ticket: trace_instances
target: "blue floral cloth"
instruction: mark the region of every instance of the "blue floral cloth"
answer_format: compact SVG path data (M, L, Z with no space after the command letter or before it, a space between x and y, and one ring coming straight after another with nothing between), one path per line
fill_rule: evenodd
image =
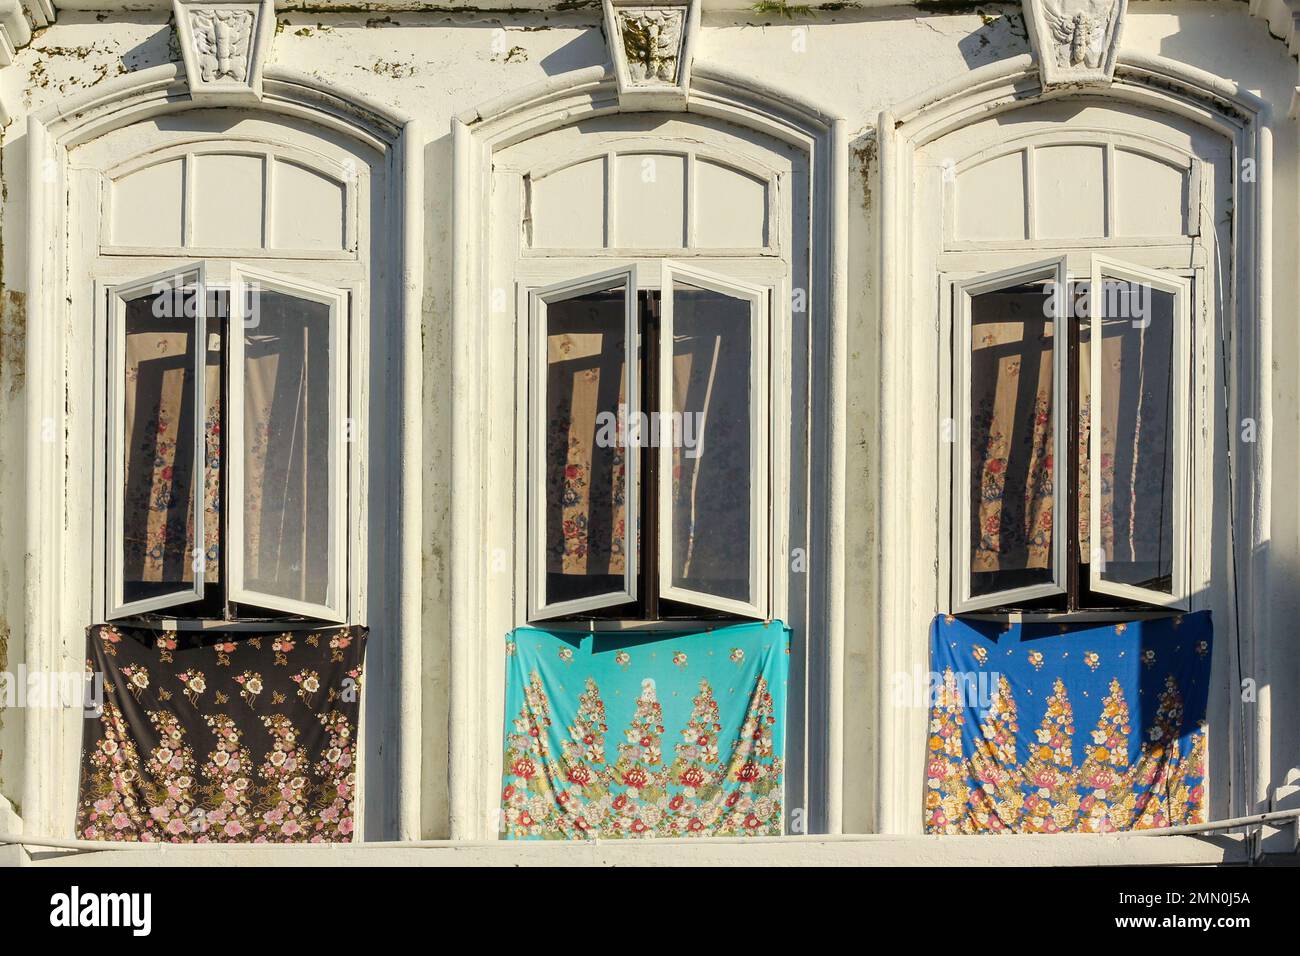
M1140 622L1099 626L983 623L938 616L931 628L930 719L925 817L927 833L1111 832L1203 822L1205 803L1205 720L1210 674L1212 631L1209 611Z
M763 835L783 833L783 776L785 707L790 631L774 620L687 633L656 633L652 636L519 628L507 636L506 715L501 823L509 839L565 839Z

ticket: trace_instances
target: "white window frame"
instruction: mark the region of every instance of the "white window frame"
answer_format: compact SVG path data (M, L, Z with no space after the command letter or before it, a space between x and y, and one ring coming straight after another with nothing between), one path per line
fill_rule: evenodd
M529 618L538 621L637 601L638 556L636 545L640 518L640 469L637 455L628 454L625 459L625 511L624 534L625 564L623 589L589 597L550 603L546 593L546 441L548 424L543 410L547 407L547 305L564 301L589 293L624 287L625 391L629 411L640 410L639 371L638 299L635 266L627 265L529 290L529 382L528 401L529 441L528 464L528 598Z
M546 600L545 525L545 457L547 422L541 411L546 407L546 305L623 284L626 291L625 334L628 344L625 390L629 414L658 412L662 421L671 420L672 285L675 280L751 302L751 401L758 412L753 417L750 464L754 490L751 506L750 589L753 600L747 602L671 586L671 443L659 443L659 597L703 608L760 620L770 618L771 481L773 469L780 466L771 455L771 435L776 415L771 406L771 345L773 287L705 270L668 259L637 262L527 289L528 336L526 433L528 437L526 477L528 621L538 621L608 608L638 601L640 500L641 476L636 454L627 456L625 540L626 563L623 590L553 604ZM642 409L639 379L641 353L638 290L657 287L661 294L660 408Z
M225 410L226 529L221 551L230 602L342 624L348 620L349 557L347 547L348 457L345 432L349 389L348 292L230 262L230 316L225 327L227 406ZM244 500L243 433L244 398L242 376L244 344L233 314L249 286L254 285L330 306L329 391L330 426L329 475L331 491L327 537L332 558L327 603L315 604L262 593L244 585L243 554L243 513L237 503ZM203 561L194 568L194 582L168 594L132 602L124 601L125 302L142 294L177 285L196 289L195 340L198 344L195 393L195 537L192 554L207 555L204 497L207 467L205 441L206 419L207 293L226 284L210 284L211 263L203 259L109 288L109 360L107 380L108 524L106 571L108 577L106 620L115 620L150 612L182 607L203 598L205 579Z
M204 561L195 562L196 555L206 555L204 496L206 465L205 428L206 406L206 262L197 261L109 288L109 366L107 388L108 418L108 470L107 501L109 513L107 614L109 620L184 605L201 599L204 594ZM196 301L194 324L195 361L194 376L194 479L193 486L194 539L189 557L193 571L193 582L187 586L182 581L174 592L130 602L125 600L124 544L125 540L125 442L126 302L141 295L171 290L174 294L185 288L195 289Z
M971 353L972 345L971 300L976 296L1047 278L1054 281L1053 352L1053 456L1059 467L1068 460L1065 421L1068 397L1068 356L1066 326L1067 257L1061 256L953 282L955 325L954 372L956 417L953 494L952 556L954 613L994 609L1016 601L1025 601L1065 593L1066 544L1071 536L1054 532L1052 546L1052 581L975 596L971 595L970 497L971 467ZM1058 483L1054 482L1054 511L1061 505Z
M1102 309L1096 307L1096 294L1105 278L1144 284L1174 296L1173 358L1171 364L1174 474L1173 483L1173 553L1171 594L1158 591L1103 579L1101 570L1095 562L1090 563L1090 589L1094 592L1173 609L1188 609L1189 545L1191 516L1189 494L1191 454L1190 417L1191 388L1190 371L1192 284L1188 278L1145 268L1105 256L1093 255L1091 264L1090 289L1090 379L1094 422L1102 417L1096 412L1106 397L1101 386ZM1094 427L1089 434L1089 485L1092 490L1101 488L1101 451L1094 443L1099 432ZM1090 494L1090 541L1101 542L1101 494Z
M661 439L659 443L659 589L661 597L727 613L760 619L768 618L770 471L769 436L771 428L769 357L771 319L770 290L666 259L662 264L659 373L660 423L673 420L674 328L673 293L676 282L750 302L750 392L751 426L749 467L751 479L749 573L751 602L728 598L672 585L673 528L671 491L673 442ZM698 432L702 444L705 431Z
M228 576L228 597L234 602L337 623L346 622L348 606L348 559L345 518L348 498L347 439L347 358L350 353L347 337L348 294L344 291L232 262L231 268L230 323L226 333L228 410L226 416L227 518L227 540L223 548ZM326 601L320 604L264 593L247 586L244 577L244 515L238 503L244 501L243 436L244 402L243 374L244 350L242 311L249 288L267 289L329 306L329 444L328 461L330 487L328 547L331 557Z

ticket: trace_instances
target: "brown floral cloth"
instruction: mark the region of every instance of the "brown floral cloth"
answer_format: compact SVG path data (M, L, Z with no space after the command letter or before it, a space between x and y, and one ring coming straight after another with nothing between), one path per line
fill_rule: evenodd
M87 630L87 668L104 675L103 713L84 722L77 835L88 840L193 843L294 843L351 842L354 829L358 724L364 652L368 629L356 626L271 634L183 632L98 625Z

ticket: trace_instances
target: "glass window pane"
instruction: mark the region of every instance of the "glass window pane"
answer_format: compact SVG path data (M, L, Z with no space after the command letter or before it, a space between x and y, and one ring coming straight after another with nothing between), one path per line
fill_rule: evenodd
M1090 281L1079 281L1070 284L1071 307L1068 315L1071 322L1075 323L1079 343L1077 385L1078 414L1077 445L1077 483L1078 487L1077 542L1077 554L1080 565L1088 566L1091 548L1090 471L1089 439L1093 411L1091 393L1091 322L1088 304Z
M620 288L586 294L546 305L546 420L544 528L547 603L552 604L624 591L626 584L626 454L623 438L627 350L625 291Z
M244 512L244 586L250 590L290 600L319 604L330 604L331 564L343 556L333 554L329 533L333 493L329 451L333 431L330 419L330 352L338 344L330 342L330 305L263 288L250 290L244 327L243 501L233 503Z
M179 592L194 581L195 526L194 521L195 460L195 351L194 318L196 306L194 289L167 287L130 299L124 303L123 504L123 600L127 603ZM208 421L219 421L219 407L209 407Z
M1089 562L1099 565L1101 580L1172 594L1174 454L1173 377L1175 294L1140 283L1103 278L1101 299L1092 303L1101 310L1100 398L1090 403L1100 456L1100 541L1089 543ZM1091 361L1091 340L1082 339L1081 358Z
M1043 280L973 296L971 302L970 410L970 500L971 596L977 596L1052 582L1054 491L1053 355L1054 349L1052 310L1053 281Z
M726 598L752 602L751 577L752 501L756 490L750 468L756 409L751 404L753 306L749 300L678 283L673 287L672 423L660 423L660 441L667 439L666 428L672 428L671 521L672 525L671 586Z

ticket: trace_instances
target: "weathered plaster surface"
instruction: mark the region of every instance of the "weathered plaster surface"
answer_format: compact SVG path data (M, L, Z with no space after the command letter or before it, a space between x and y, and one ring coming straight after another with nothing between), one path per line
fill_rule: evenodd
M451 385L451 116L496 96L606 60L596 6L543 13L281 12L271 60L416 115L425 127L424 410L424 755L421 832L430 839L446 836L448 824L447 760L449 607ZM851 162L849 500L863 502L849 514L847 568L845 831L862 831L871 820L869 757L873 732L875 636L871 608L877 554L872 535L879 510L907 504L871 500L878 459L873 369L878 355L876 259L879 185L872 128L881 109L990 63L1029 51L1018 4L957 5L951 8L823 9L793 16L706 12L696 61L717 64L825 105L858 132ZM1273 348L1278 367L1296 367L1300 344L1287 304L1298 300L1296 133L1285 114L1296 82L1296 63L1243 4L1212 2L1133 2L1126 25L1124 49L1172 58L1237 82L1273 103L1276 165L1275 300L1280 305ZM25 197L24 114L4 129L0 250L0 584L0 618L12 628L10 661L21 660L24 501L22 496L23 379L18 358L24 334L23 301ZM25 113L125 72L176 60L166 10L127 14L66 11L0 74L0 93ZM1294 619L1300 573L1300 517L1292 489L1300 460L1300 389L1293 374L1275 375L1277 488L1270 541L1281 621ZM1274 694L1274 759L1280 767L1295 764L1300 742L1300 694ZM13 796L20 787L21 720L7 713L0 734L2 792ZM1300 676L1300 658L1292 635L1271 635L1277 677L1293 687ZM498 859L485 848L401 851L414 861ZM860 850L838 844L793 843L787 852L793 862L814 849L847 860ZM928 842L869 851L909 861L931 859ZM626 850L601 848L588 851L592 862L623 862ZM695 849L696 862L716 862L732 851ZM340 850L334 861L361 859Z

